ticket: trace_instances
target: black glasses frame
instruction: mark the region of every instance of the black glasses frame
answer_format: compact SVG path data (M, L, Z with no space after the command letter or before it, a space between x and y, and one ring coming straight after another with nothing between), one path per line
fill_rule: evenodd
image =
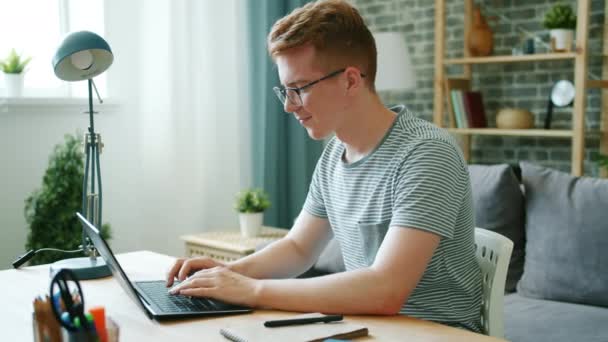
M301 96L301 92L306 89L322 81L338 75L346 70L346 68L342 68L326 75L314 81L312 81L300 87L272 87L275 93L281 102L285 105L288 100L293 104L300 107L303 103ZM299 103L296 102L294 98L290 97L289 92L292 91L298 95L297 100L299 100ZM366 75L361 74L362 78Z

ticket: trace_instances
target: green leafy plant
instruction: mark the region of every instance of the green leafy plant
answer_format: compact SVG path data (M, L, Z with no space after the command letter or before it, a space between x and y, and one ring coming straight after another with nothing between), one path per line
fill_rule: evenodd
M31 60L31 57L24 58L18 54L15 49L12 49L6 59L0 61L0 67L4 73L11 74L19 74L23 72L25 68Z
M568 5L559 3L553 6L545 15L543 23L544 27L548 29L576 29L576 22L577 18L571 6L572 5Z
M235 208L238 212L243 213L257 213L262 212L266 209L270 207L271 203L268 198L268 196L263 190L259 189L246 189L246 190L239 192L236 197L236 201Z
M76 135L67 134L63 144L56 145L49 159L49 165L43 177L41 189L37 189L26 199L24 212L29 228L26 244L26 249L38 249L48 247L70 250L77 249L82 242L82 226L74 213L81 211L84 170L84 155L82 146L83 140ZM76 255L47 251L37 254L29 264L38 264L49 263ZM105 239L110 239L110 224L104 224L101 228L101 234Z

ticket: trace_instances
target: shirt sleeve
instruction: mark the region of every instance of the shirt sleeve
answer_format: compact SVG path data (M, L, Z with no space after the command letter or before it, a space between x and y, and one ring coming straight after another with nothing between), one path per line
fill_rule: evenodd
M434 233L446 238L452 238L457 222L461 208L466 198L466 190L469 185L468 173L462 156L455 146L447 142L438 140L424 140L417 144L405 158L395 176L393 183L393 214L390 226L411 227Z

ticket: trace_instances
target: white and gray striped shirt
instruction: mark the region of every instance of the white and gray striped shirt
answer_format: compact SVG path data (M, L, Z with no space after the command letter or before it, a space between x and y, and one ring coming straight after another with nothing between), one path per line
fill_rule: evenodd
M399 114L384 138L372 153L357 162L346 164L343 160L345 146L335 137L330 140L317 164L304 208L310 214L329 219L335 238L340 244L347 271L371 266L389 227L395 226L419 229L437 234L441 237L440 243L417 286L401 309L402 314L461 327L480 332L481 274L475 258L474 235L474 222L470 181L466 164L458 146L449 133L424 120L415 117L402 106L391 109Z

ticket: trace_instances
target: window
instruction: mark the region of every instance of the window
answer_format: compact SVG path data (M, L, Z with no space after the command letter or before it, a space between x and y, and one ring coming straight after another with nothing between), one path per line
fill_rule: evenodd
M67 82L59 79L54 75L52 67L52 59L56 49L66 34L73 31L88 30L104 36L104 0L18 0L0 0L0 33L0 58L5 58L11 49L15 48L17 52L33 58L28 66L24 82L24 96L31 97L84 97L88 95L86 81L74 82ZM106 95L106 82L105 73L94 78L95 83L102 97ZM5 85L3 80L0 84L0 97L5 93Z

